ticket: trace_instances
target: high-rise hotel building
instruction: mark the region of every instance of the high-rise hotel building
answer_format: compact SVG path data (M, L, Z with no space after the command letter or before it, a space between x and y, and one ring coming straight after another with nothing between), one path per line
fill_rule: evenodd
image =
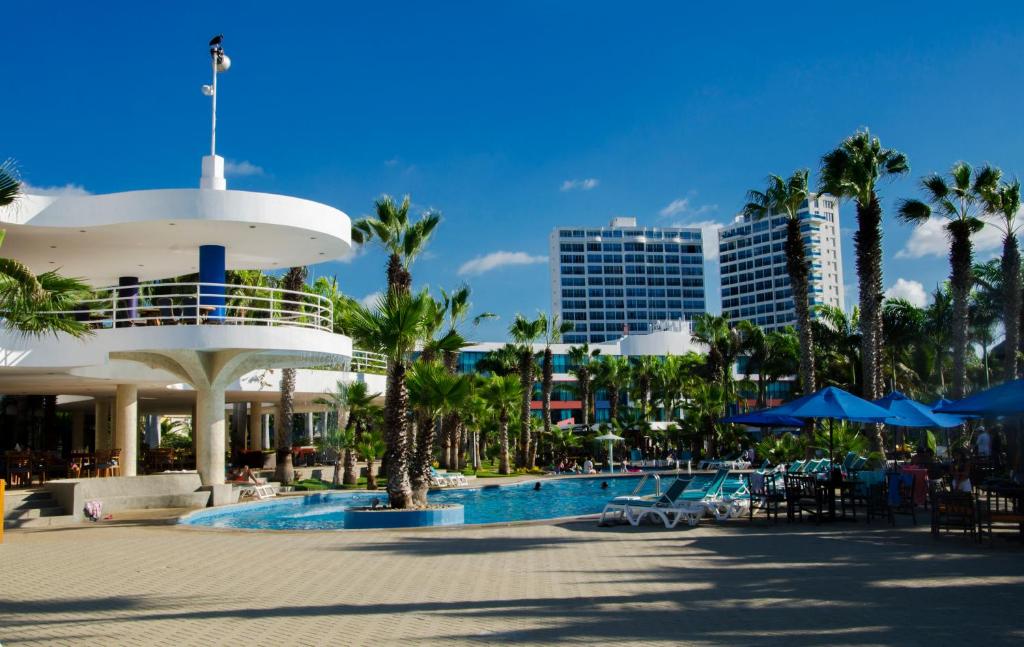
M550 270L553 312L574 325L574 330L563 337L566 343L598 343L616 339L631 332L641 333L668 326L665 322L684 322L705 311L704 261L701 228L659 227L638 227L635 218L613 218L608 228L557 228L550 235Z
M740 214L732 224L719 229L722 313L732 323L744 320L752 321L766 330L774 330L789 325L795 325L795 314L784 249L786 234L786 216L774 214L759 221ZM822 304L843 307L844 289L840 238L839 206L837 198L827 194L812 194L799 212L801 228L811 266L809 301L812 307Z

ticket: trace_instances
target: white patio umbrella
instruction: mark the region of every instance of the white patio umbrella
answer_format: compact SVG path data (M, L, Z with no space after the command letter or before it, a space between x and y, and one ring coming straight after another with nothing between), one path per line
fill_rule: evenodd
M615 434L610 432L607 432L593 439L597 441L607 441L608 445L608 462L610 473L614 473L613 460L613 446L614 442L623 441L624 438Z

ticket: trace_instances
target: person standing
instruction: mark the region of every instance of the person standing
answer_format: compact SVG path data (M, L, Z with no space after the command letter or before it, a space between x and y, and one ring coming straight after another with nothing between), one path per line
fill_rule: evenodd
M987 459L991 457L992 453L992 437L984 426L979 426L976 441L976 453L978 457Z

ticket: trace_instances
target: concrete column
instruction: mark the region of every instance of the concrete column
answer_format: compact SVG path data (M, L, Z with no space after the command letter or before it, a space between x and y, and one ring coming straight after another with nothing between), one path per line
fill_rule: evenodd
M207 389L197 389L196 419L195 435L197 443L197 467L203 486L210 485L223 484L225 479L225 403L224 388L211 388Z
M94 403L95 419L95 433L94 450L106 450L110 449L110 400L97 398Z
M115 409L116 419L116 449L121 449L120 468L120 476L133 476L137 475L138 433L138 393L137 386L133 384L117 384Z
M71 415L72 430L71 431L71 447L72 451L79 451L85 448L85 411L74 411Z
M314 435L314 412L308 412L305 414L305 445L313 445Z
M248 429L250 446L252 450L262 450L264 447L263 438L262 419L260 403L256 402L249 402L248 407Z

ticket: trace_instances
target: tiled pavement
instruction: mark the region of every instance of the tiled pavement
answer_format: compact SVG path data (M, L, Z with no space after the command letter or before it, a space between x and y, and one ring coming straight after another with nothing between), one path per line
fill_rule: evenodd
M127 519L79 528L9 532L0 548L0 640L1 644L192 645L365 645L462 643L701 644L1023 644L1024 550L1008 543L984 548L951 536L935 542L923 528L852 525L826 527L738 522L669 531L653 528L599 528L592 522L415 531L274 533L202 530Z

